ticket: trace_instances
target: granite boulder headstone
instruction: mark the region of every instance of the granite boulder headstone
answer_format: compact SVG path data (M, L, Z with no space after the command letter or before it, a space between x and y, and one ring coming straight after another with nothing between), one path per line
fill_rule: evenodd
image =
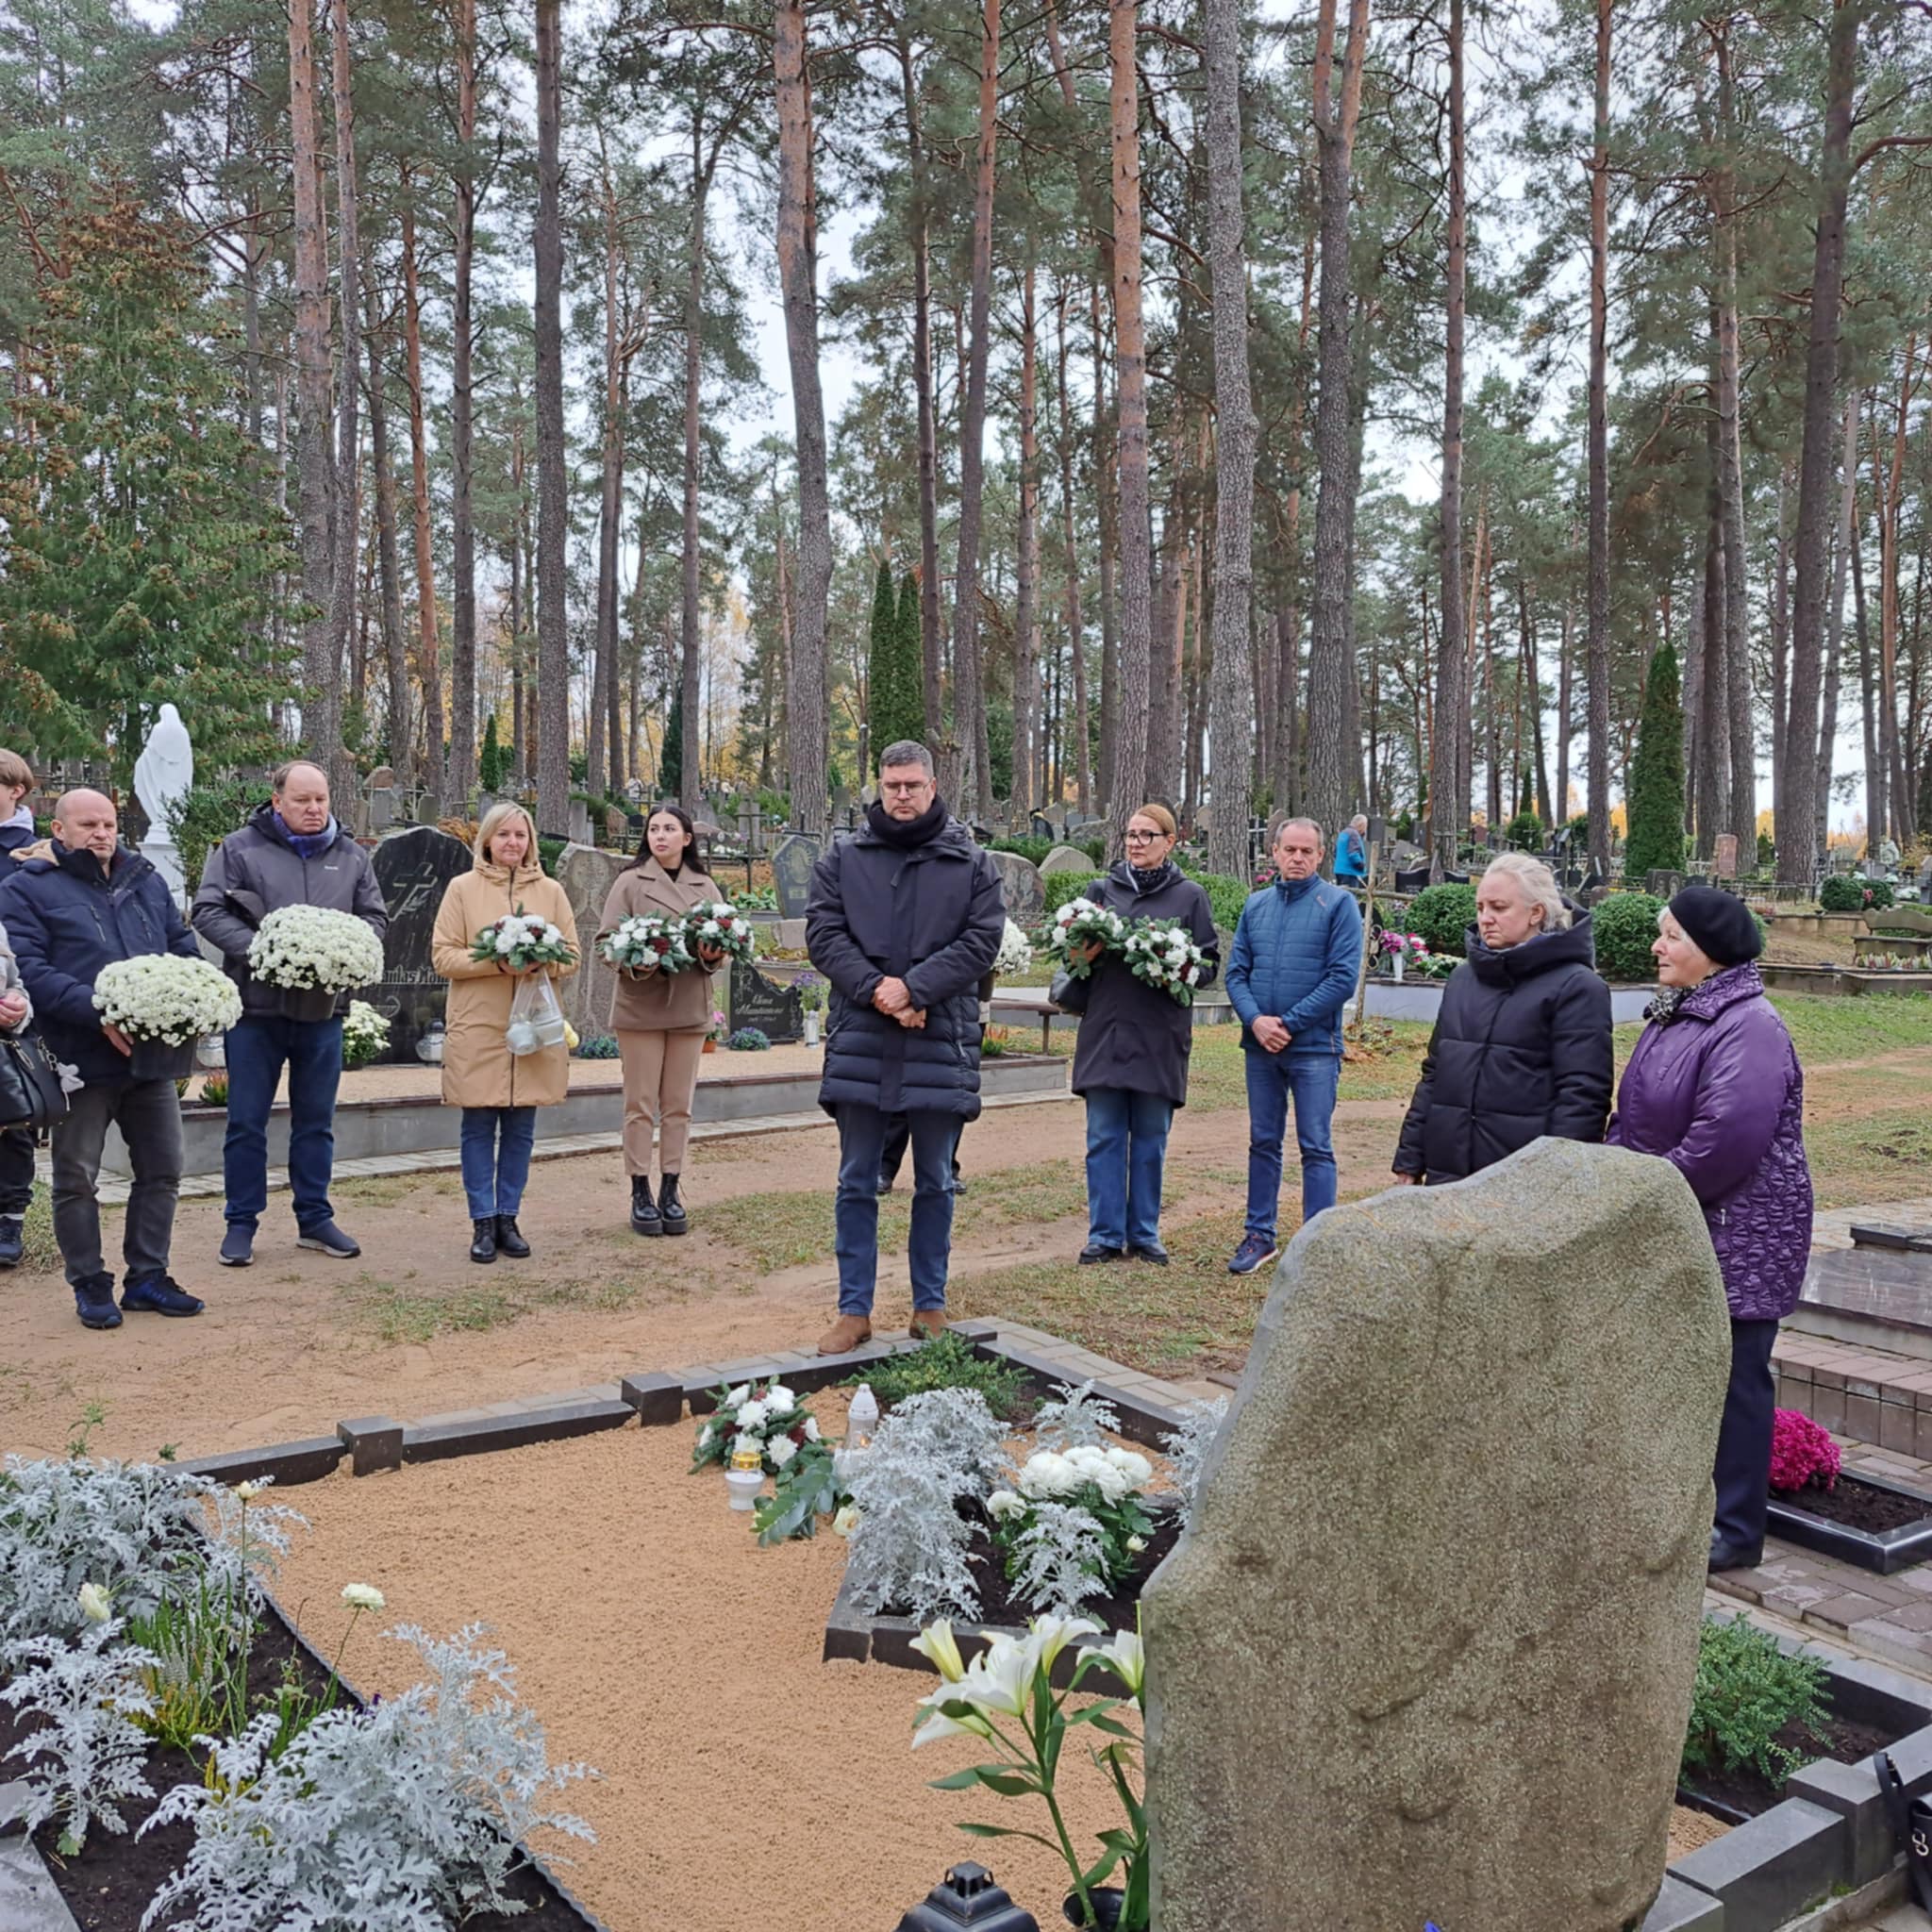
M1029 930L1040 923L1044 911L1044 890L1041 871L1021 854L992 850L988 855L1002 877L1007 917Z
M1089 853L1061 843L1054 847L1041 863L1039 870L1042 877L1065 874L1091 874L1098 870Z
M577 843L567 844L557 864L556 875L571 905L578 932L579 966L576 974L558 986L567 1020L585 1038L609 1033L614 971L596 951L595 937L602 924L604 906L613 882L631 861L625 855Z
M468 845L432 824L392 830L376 843L371 862L389 912L382 980L360 995L391 1022L387 1059L413 1060L416 1044L424 1030L445 1012L447 983L435 970L430 956L431 936L448 881L471 870L472 855Z
M1622 1150L1545 1139L1464 1183L1390 1192L1322 1214L1294 1240L1263 1311L1235 1405L1209 1455L1191 1525L1143 1595L1153 1922L1167 1932L1302 1925L1328 1932L1419 1932L1425 1923L1477 1932L1624 1932L1657 1895L1696 1661L1712 1501L1711 1466L1731 1353L1726 1304L1700 1208L1673 1166Z
M812 871L821 853L821 842L816 837L801 833L790 833L779 839L773 857L774 881L780 913L787 918L803 917L807 909Z

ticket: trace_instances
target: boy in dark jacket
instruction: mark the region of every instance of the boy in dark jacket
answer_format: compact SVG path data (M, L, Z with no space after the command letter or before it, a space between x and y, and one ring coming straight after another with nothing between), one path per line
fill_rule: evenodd
M890 1115L904 1113L909 1129L915 1181L908 1242L915 1340L941 1333L952 1215L951 1161L959 1124L979 1112L978 984L993 965L1007 920L998 871L939 798L930 753L921 744L902 741L881 755L880 800L868 809L866 829L828 851L815 866L807 915L808 954L831 989L820 1103L838 1121L841 1141L835 1246L840 1276L838 1318L818 1344L821 1355L843 1354L870 1338L876 1269L877 1193Z
M92 1002L95 977L110 961L160 953L200 957L163 878L146 858L119 845L117 808L101 792L77 789L58 800L45 854L21 859L0 893L0 912L46 1043L57 1058L75 1067L82 1082L53 1136L54 1229L82 1324L92 1328L118 1327L125 1310L192 1317L205 1306L169 1277L169 1250L183 1158L179 1101L173 1079L130 1077L128 1039L101 1018ZM108 1125L120 1127L134 1173L124 1228L125 1274L120 1307L102 1256L96 1182Z

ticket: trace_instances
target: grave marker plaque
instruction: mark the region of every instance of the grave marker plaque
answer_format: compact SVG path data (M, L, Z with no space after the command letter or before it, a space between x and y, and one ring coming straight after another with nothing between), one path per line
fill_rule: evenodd
M448 880L472 869L470 847L432 824L396 830L378 841L373 856L373 869L389 911L382 981L358 994L391 1023L387 1060L412 1061L421 1033L445 1011L447 984L435 971L430 958L431 935Z
M812 871L821 853L820 841L808 834L790 833L779 840L773 857L774 880L780 913L787 918L803 917L807 909Z
M752 1025L761 1030L774 1044L795 1042L803 1037L803 998L794 989L768 977L748 962L735 959L731 962L729 997L732 1031Z

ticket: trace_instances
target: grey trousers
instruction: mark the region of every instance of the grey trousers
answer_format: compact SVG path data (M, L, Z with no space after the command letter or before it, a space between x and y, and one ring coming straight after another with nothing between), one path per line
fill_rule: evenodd
M52 1132L54 1229L70 1286L105 1273L95 1187L108 1124L118 1125L128 1149L133 1176L124 1229L125 1284L152 1280L167 1274L174 1219L184 1158L179 1097L172 1078L91 1083L70 1096L70 1111Z

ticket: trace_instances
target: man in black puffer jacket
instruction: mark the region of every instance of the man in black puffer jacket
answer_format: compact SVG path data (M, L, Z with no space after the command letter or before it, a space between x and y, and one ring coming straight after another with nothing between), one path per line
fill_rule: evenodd
M889 1116L903 1113L909 1128L915 1181L908 1242L915 1339L941 1333L953 1205L950 1165L958 1124L979 1113L978 985L997 956L1007 919L998 870L939 799L930 753L921 744L904 741L887 747L880 759L880 801L868 808L866 828L827 852L815 866L807 914L807 952L831 989L820 1103L839 1123L841 1143L835 1245L840 1279L838 1319L818 1343L821 1355L843 1354L870 1338L876 1269L877 1192Z
M1478 888L1476 924L1468 929L1465 959L1446 984L1438 1018L1393 1163L1396 1181L1436 1184L1464 1178L1545 1136L1599 1143L1604 1137L1614 1085L1609 988L1594 970L1590 914L1571 915L1547 867L1524 855L1509 853L1491 864Z

